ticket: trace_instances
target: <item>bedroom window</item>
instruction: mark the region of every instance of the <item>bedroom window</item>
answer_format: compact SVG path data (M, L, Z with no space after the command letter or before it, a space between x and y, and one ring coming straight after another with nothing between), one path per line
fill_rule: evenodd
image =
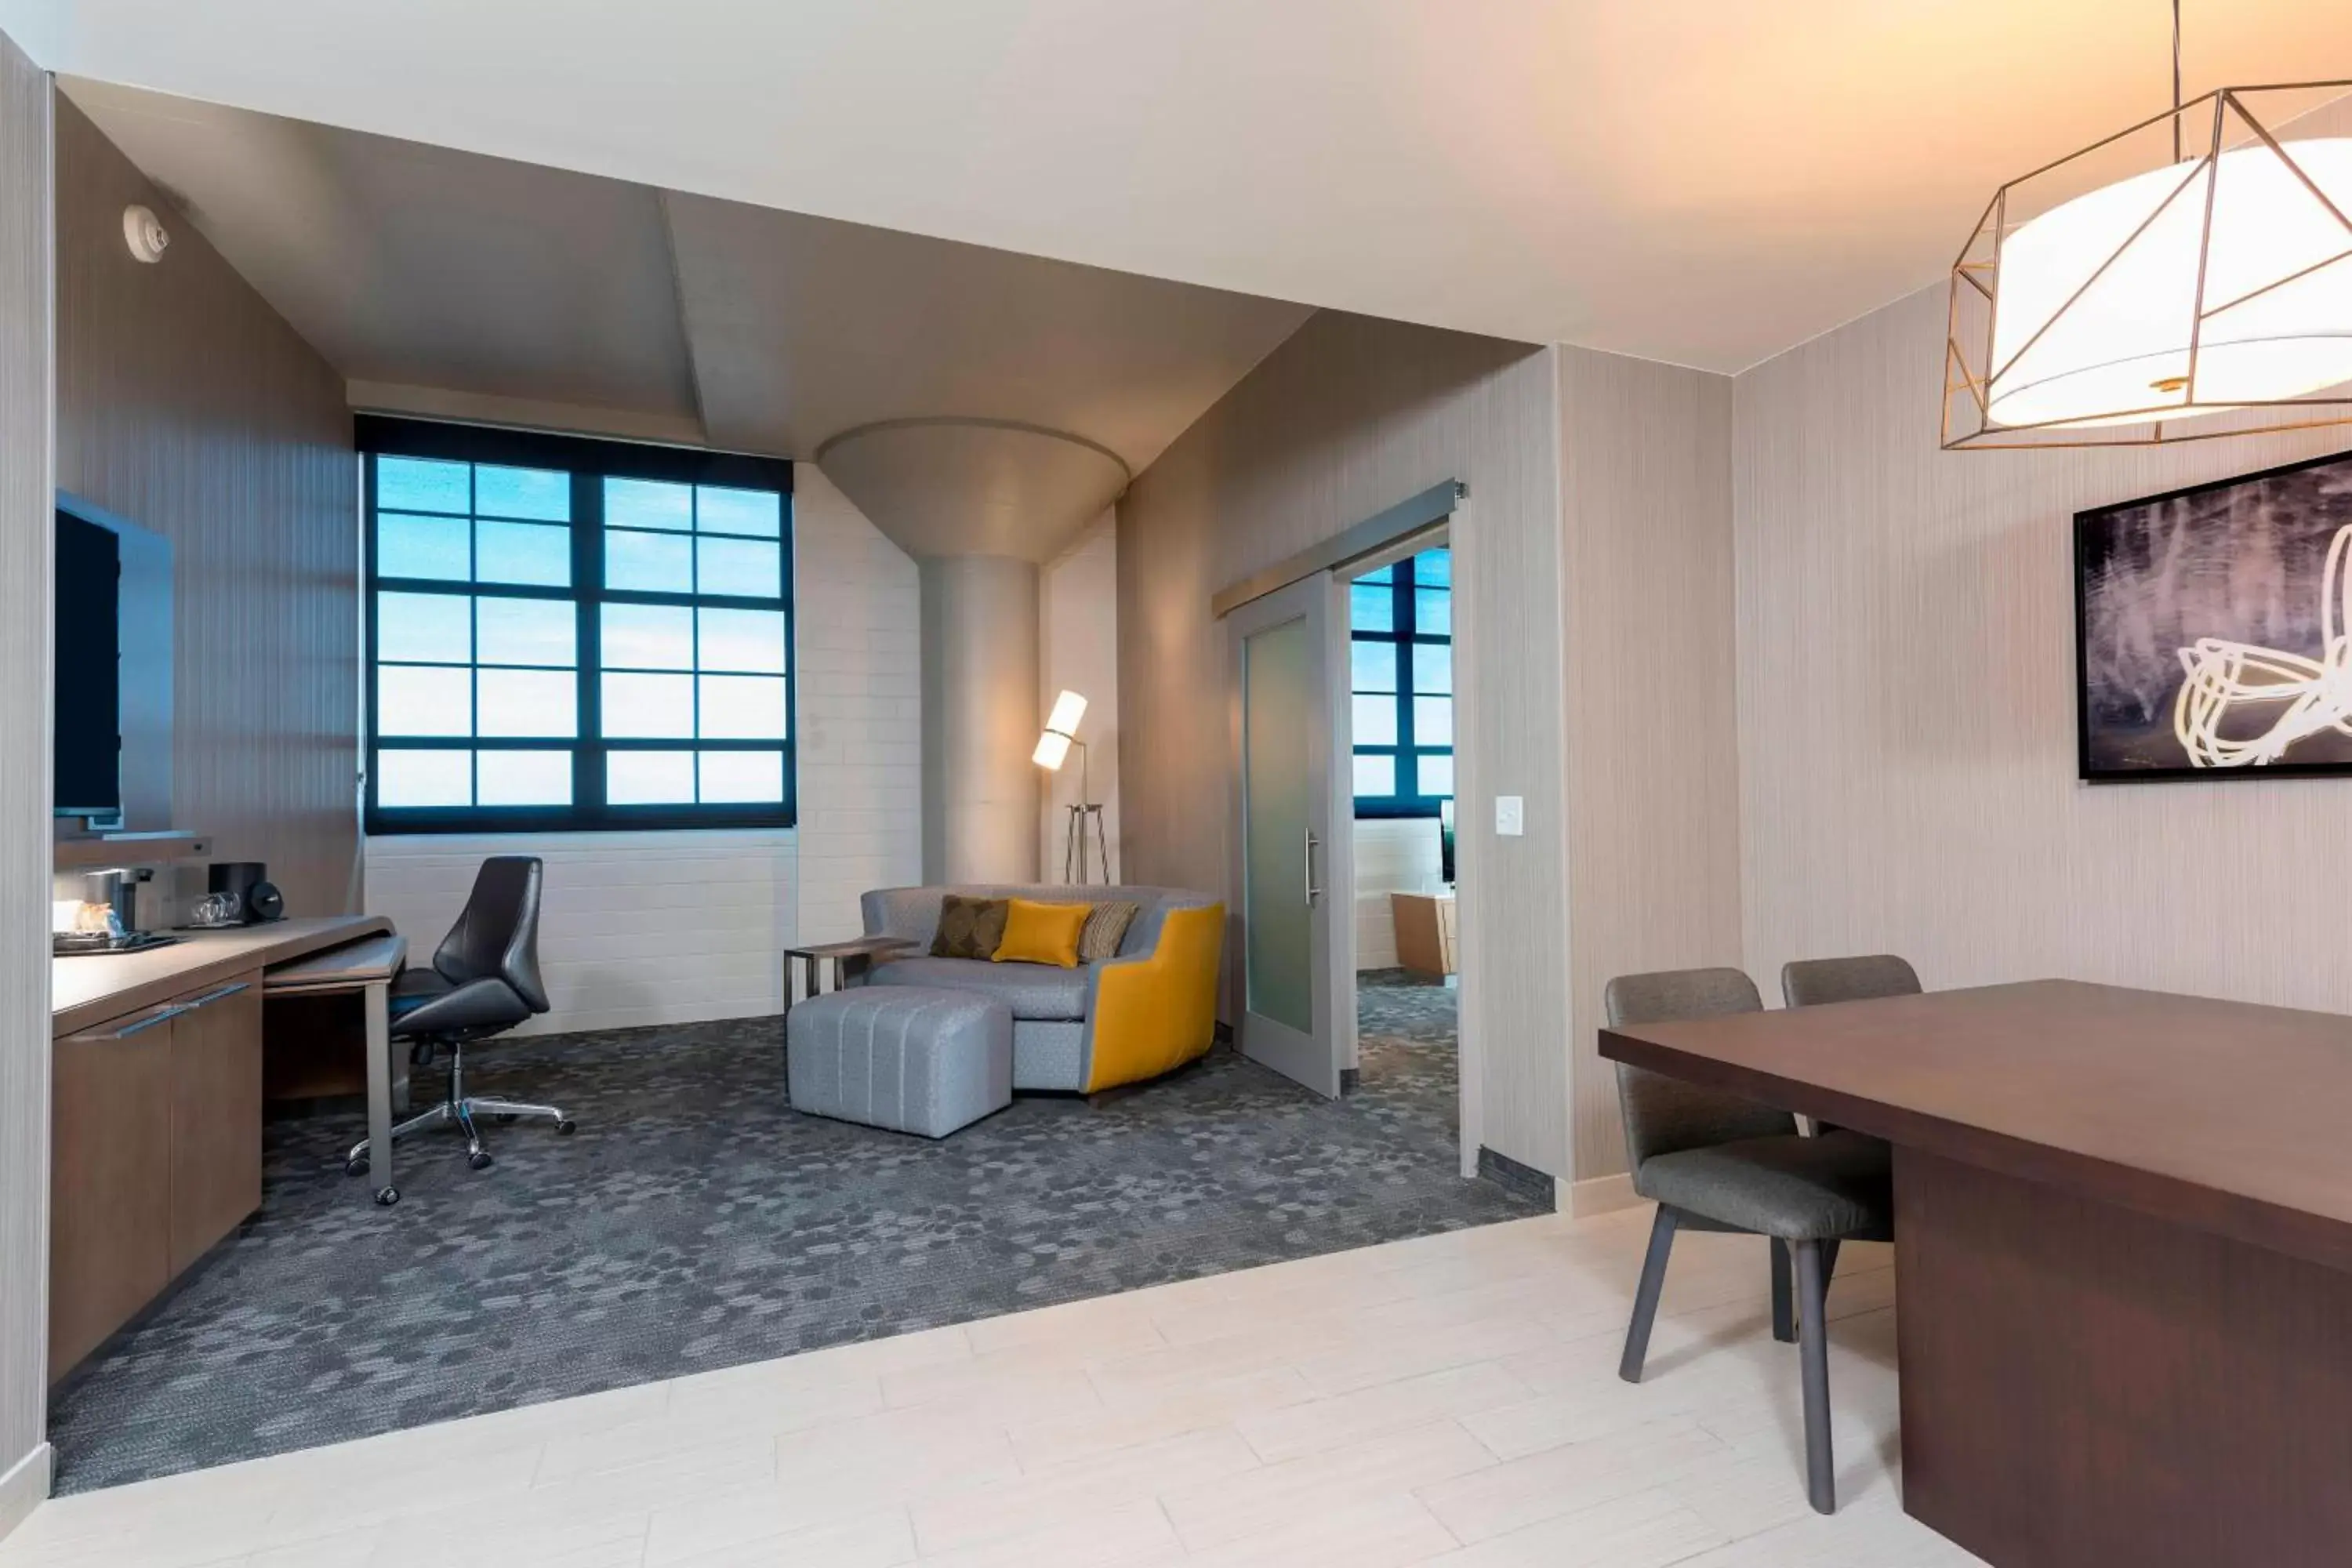
M794 819L791 471L789 463L698 451L372 417L361 420L366 526L368 695L365 824L368 833L583 830L790 825Z

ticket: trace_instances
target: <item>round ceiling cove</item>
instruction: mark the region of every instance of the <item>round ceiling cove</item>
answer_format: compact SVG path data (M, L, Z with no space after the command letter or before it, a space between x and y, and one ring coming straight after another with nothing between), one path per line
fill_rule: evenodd
M1123 492L1131 477L1127 464L1108 448L1076 435L1005 421L946 417L881 422L841 433L825 441L815 454L819 467L887 538L916 557L996 555L1040 563L1052 559Z

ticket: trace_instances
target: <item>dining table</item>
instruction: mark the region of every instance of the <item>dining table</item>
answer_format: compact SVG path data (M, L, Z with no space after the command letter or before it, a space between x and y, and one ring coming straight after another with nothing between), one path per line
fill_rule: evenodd
M1892 1146L1902 1501L1906 1512L1998 1568L2340 1568L2352 1562L2352 1016L2068 980L2038 981L1603 1029L1602 1056L1877 1137Z

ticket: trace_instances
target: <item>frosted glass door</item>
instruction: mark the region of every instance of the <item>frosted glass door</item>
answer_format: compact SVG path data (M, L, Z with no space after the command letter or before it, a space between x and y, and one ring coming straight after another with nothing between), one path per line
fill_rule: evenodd
M1310 836L1310 729L1317 717L1310 707L1310 663L1314 651L1307 619L1301 616L1244 638L1244 864L1246 991L1249 1011L1307 1035L1315 1030Z
M1325 890L1333 867L1331 834L1339 817L1332 765L1338 724L1333 637L1346 633L1330 608L1335 589L1328 574L1318 574L1237 608L1227 616L1229 692L1232 707L1232 911L1241 922L1237 1042L1243 1054L1328 1097L1340 1093L1342 1056L1349 1043L1338 1027L1352 992L1340 990L1332 934L1332 900Z

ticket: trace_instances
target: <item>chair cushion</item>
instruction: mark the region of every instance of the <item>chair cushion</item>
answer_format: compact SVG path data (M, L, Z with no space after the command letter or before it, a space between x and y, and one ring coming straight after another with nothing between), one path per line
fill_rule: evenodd
M1076 968L1079 962L1079 938L1092 909L1086 904L1052 904L1014 898L1010 900L1002 940L992 956L992 962L1044 963L1062 968Z
M868 985L919 986L984 994L1005 1002L1015 1019L1075 1020L1085 1018L1088 986L1088 971L1024 963L997 964L988 961L917 956L895 960L871 971Z
M1643 1163L1633 1180L1638 1193L1659 1203L1739 1229L1790 1241L1848 1237L1882 1239L1892 1233L1891 1154L1885 1143L1857 1133L1840 1131L1815 1138L1782 1135L1744 1140L1653 1157Z
M992 957L1003 936L1010 901L1003 899L974 898L950 893L942 897L939 923L929 951L932 957L984 961Z
M1089 963L1108 962L1119 955L1122 942L1129 929L1141 910L1141 905L1134 901L1114 900L1093 905L1080 936L1078 950L1080 961Z
M530 1005L499 977L485 976L456 984L430 968L404 970L389 989L387 1008L391 1036L401 1037L498 1031L518 1025L533 1016Z

